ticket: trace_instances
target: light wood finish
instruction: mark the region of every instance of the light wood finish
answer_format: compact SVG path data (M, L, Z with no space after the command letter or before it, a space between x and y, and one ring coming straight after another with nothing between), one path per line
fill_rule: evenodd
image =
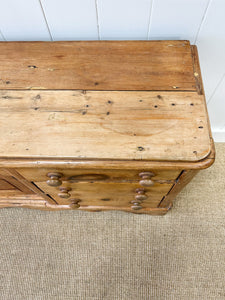
M30 208L34 209L55 211L60 210L69 210L74 209L73 206L69 205L56 205L48 203L45 199L40 199L37 197L32 196L32 199L31 197L26 199L26 197L19 197L11 199L7 197L8 198L2 199L0 197L0 208L13 207L17 207ZM128 207L98 206L92 206L82 207L82 206L78 208L81 210L95 212L114 210L118 210L126 212L137 213L153 215L165 215L168 211L168 209L164 208L146 208L139 211L135 211L130 208L132 207Z
M25 178L29 181L40 181L47 182L49 178L48 175L50 172L62 174L61 181L68 181L79 182L86 181L109 182L133 181L137 181L141 180L140 174L144 171L149 171L155 175L151 177L153 181L157 181L162 183L175 180L180 174L180 170L170 170L142 169L138 170L112 169L104 169L103 166L98 169L88 168L90 169L80 168L76 168L68 169L70 168L59 169L57 165L50 168L18 168L17 171Z
M130 170L146 170L150 169L167 170L195 169L204 169L210 167L213 163L215 159L215 150L214 143L212 137L210 137L210 152L208 156L204 159L197 162L169 161L151 161L141 160L137 161L127 160L93 160L71 159L67 159L53 158L55 159L47 158L35 158L13 158L13 157L9 159L5 158L0 158L0 167L15 168L34 168L38 169L45 168L52 168L65 169L63 168L73 169L75 168L81 170L82 168L87 169L91 169L95 170L94 172L98 169L113 169L117 170L121 169Z
M29 189L29 188L14 177L12 175L8 170L4 169L0 169L0 190L4 191L4 190L8 191L13 190L20 192L21 192L24 194L33 194L33 191Z
M34 181L29 181L26 179L19 173L14 169L9 169L6 171L10 172L11 175L22 184L28 188L31 192L29 193L34 193L45 199L48 203L55 205L56 203L56 201L48 196L48 195L37 187L33 182Z
M0 133L2 140L0 151L0 157L53 157L87 159L121 159L139 160L198 161L205 158L210 152L210 140L208 130L208 124L203 96L196 93L178 92L102 92L92 91L84 93L80 91L1 91L0 95L1 103L3 109L0 114L0 120L1 124ZM10 113L10 124L8 121ZM5 150L7 146L7 154Z
M196 82L196 84L197 92L202 95L204 94L203 82L202 81L201 72L200 68L198 55L197 46L193 45L191 45L191 49L193 62L194 75Z
M0 100L1 105L0 116L0 207L27 207L48 210L85 210L92 211L115 210L156 215L163 215L172 207L173 199L199 170L209 167L215 161L215 151L208 117L196 46L192 46L186 41L142 41L113 42L97 42L17 43L0 43Z
M188 41L87 41L81 41L79 42L56 42L52 43L46 42L8 42L0 43L0 68L1 72L0 89L60 89L105 90L186 90L195 91L196 89L192 62L190 45Z
M159 205L159 207L166 208L166 207L170 207L172 206L172 202L178 193L187 185L198 172L198 170L184 170L181 174L179 178L176 183L175 183L167 195L164 197Z
M0 179L0 190L10 190L17 189L15 187L5 180L4 179Z
M95 182L91 183L89 182L75 183L63 182L63 186L61 188L67 189L70 196L61 198L60 187L52 187L48 186L45 182L34 182L37 186L51 196L59 204L68 205L71 203L71 199L81 199L80 206L113 206L117 207L124 206L131 206L131 201L135 199L136 194L137 196L136 189L142 187L137 183L121 183L109 182L105 183ZM145 188L146 194L148 198L142 202L142 207L157 207L165 194L170 190L173 184L165 184L156 183L151 187Z

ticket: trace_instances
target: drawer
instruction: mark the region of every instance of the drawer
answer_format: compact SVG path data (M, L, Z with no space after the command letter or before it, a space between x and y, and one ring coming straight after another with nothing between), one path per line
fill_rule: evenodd
M101 206L124 207L140 206L147 207L157 207L164 195L168 193L172 186L172 183L168 184L164 184L156 183L151 187L141 187L139 183L118 183L92 182L94 183L85 182L75 183L63 182L62 186L58 187L53 187L49 186L44 182L35 182L36 185L44 192L49 195L59 204L65 205L69 205L72 203L79 204L79 206ZM136 202L131 204L131 201ZM67 198L60 198L65 197Z
M139 170L117 170L103 169L99 170L93 169L82 169L70 168L66 169L52 168L22 168L16 170L29 181L38 182L46 182L49 178L47 175L50 173L59 173L61 177L60 178L61 181L86 182L90 182L95 181L99 182L120 181L139 181L141 178L139 174L145 172L151 172L153 176L151 176L153 181L160 181L175 180L178 176L180 174L180 170L158 170L154 169L148 170L149 169Z

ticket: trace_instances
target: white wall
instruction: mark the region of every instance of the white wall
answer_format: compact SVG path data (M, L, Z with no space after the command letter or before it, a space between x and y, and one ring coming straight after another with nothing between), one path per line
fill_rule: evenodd
M199 52L204 84L212 128L216 141L225 141L225 0L62 0L0 0L0 41L27 40L61 40L134 39L189 39L192 44L197 44Z

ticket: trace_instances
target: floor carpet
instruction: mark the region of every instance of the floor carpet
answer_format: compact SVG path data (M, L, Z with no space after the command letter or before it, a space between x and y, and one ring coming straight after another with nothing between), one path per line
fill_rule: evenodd
M138 215L121 212L102 212L94 213L75 211L46 212L19 208L5 208L0 210L0 299L24 300L43 299L72 299L91 300L114 299L119 300L202 299L225 299L225 163L225 144L216 144L217 156L215 164L210 168L199 173L177 198L173 208L167 215L160 217L145 215Z

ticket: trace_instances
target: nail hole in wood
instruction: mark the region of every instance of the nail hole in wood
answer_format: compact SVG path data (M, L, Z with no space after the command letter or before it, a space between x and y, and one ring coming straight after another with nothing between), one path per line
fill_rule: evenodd
M144 147L140 146L138 147L138 151L144 151L145 150Z
M158 108L158 106L156 105L153 107Z
M202 126L197 127L200 129L201 129L204 127Z

